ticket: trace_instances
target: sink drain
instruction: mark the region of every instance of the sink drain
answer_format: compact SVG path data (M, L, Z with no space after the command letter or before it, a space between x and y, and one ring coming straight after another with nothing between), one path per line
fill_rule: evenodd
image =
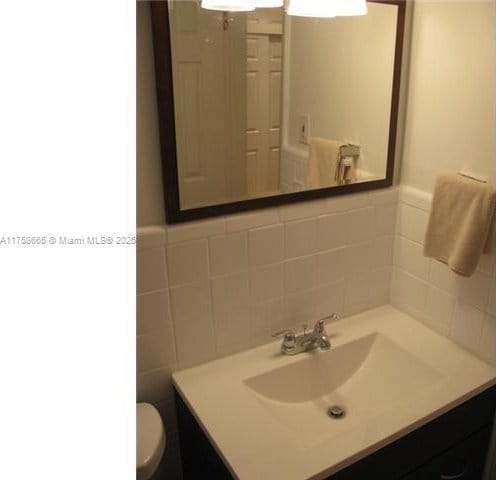
M334 419L341 419L345 417L346 413L345 408L340 406L337 405L330 407L327 411L328 416Z

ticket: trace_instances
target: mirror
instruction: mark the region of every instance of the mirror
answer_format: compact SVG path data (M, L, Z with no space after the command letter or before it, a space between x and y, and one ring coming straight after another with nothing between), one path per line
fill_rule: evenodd
M403 0L367 2L369 12L365 16L324 19L288 16L282 8L263 8L250 12L221 12L202 9L197 0L174 0L166 2L152 2L152 14L167 214L170 223L302 200L388 186L392 184L405 6Z

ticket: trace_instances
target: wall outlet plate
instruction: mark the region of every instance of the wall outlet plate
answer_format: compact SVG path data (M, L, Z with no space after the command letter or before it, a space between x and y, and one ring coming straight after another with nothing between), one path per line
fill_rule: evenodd
M299 143L305 144L309 144L310 132L310 116L308 115L300 115L298 121L298 132Z

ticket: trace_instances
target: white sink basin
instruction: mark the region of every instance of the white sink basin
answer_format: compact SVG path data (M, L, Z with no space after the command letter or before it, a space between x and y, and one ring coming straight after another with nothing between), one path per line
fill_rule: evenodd
M314 352L310 355L303 355L295 362L245 380L245 384L257 394L266 410L277 420L300 435L302 440L310 446L329 436L334 436L358 421L371 416L376 417L381 413L389 411L392 404L402 398L409 398L439 382L441 375L420 359L400 347L383 335L375 333L335 348L327 352ZM346 415L339 420L340 424L330 427L327 412L331 406L339 406L345 409Z
M250 480L257 478L284 478L288 480L316 479L325 478L438 416L495 383L495 369L391 306L386 306L327 325L327 331L331 334L332 349L326 352L318 350L289 357L279 354L280 341L173 374L175 385L235 478ZM346 415L338 420L327 416L328 408L337 405L344 407Z
M260 375L245 380L246 384L260 395L270 400L289 404L326 401L334 399L336 395L356 399L358 405L365 409L368 404L367 397L372 392L385 396L384 401L401 394L408 394L421 386L428 385L439 379L439 374L421 360L406 351L380 334L372 334L346 344L339 346L324 354L314 351L312 355L302 355L298 362L283 366Z

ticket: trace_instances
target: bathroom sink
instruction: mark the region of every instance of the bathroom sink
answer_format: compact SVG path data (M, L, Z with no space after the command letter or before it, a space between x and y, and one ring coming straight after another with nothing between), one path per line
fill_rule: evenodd
M337 396L357 399L357 404L364 408L370 403L366 400L370 393L375 392L380 395L386 395L385 401L410 392L436 381L440 377L433 369L380 334L372 334L323 353L315 351L315 355L303 355L300 361L245 380L246 384L258 394L270 400L291 404L299 404L307 402L330 401Z
M355 422L367 418L376 417L388 411L403 399L409 399L439 382L441 375L419 358L405 350L381 334L374 333L337 347L327 352L316 352L304 356L296 362L247 379L244 382L260 399L264 407L274 418L299 435L302 441L310 445L341 432ZM339 417L340 424L330 426L327 416L329 409L336 406L340 407L344 413L344 417Z
M288 480L323 479L432 420L496 383L494 368L475 357L446 338L437 334L412 318L390 306L385 306L329 324L326 329L333 343L330 351L315 350L291 356L280 355L280 341L272 343L173 374L175 387L234 477L241 479L266 478L284 478Z

